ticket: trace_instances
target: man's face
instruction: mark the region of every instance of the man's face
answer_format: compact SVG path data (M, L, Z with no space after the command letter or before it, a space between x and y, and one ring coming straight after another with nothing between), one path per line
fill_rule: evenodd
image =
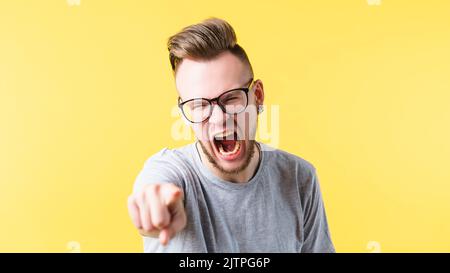
M263 89L261 81L255 81L250 87L247 100L248 104L244 111L237 114L225 114L218 104L213 102L211 114L205 121L198 123L192 123L192 127L204 153L213 166L223 173L228 174L238 173L248 166L255 150L254 139L256 134L257 120L257 105L263 104ZM197 98L215 99L227 91L237 88L249 87L252 76L248 67L240 60L229 52L224 52L212 60L197 60L185 58L179 66L176 75L176 85L182 102ZM220 101L224 104L232 102L234 98L229 98L225 94Z

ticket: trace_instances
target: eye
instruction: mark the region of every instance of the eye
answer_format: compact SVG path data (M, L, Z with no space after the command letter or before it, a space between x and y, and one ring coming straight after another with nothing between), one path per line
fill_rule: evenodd
M231 96L227 98L226 97L225 102L232 102L237 100L240 98L237 96Z
M230 103L234 103L240 101L242 99L242 95L240 91L234 91L236 92L231 92L224 95L225 96L221 98L222 103L226 103L224 104Z
M203 100L198 100L194 101L189 105L191 110L199 110L203 109L203 108L208 106L208 102Z
M202 108L203 106L199 104L196 104L191 107L193 110L197 110Z

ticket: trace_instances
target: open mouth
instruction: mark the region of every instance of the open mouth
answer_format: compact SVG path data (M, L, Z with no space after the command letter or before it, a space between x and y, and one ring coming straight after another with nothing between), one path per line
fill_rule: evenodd
M223 134L219 134L214 137L214 144L217 150L221 156L228 160L236 158L238 156L241 149L241 145L240 141L237 140L237 133L235 132L230 132Z

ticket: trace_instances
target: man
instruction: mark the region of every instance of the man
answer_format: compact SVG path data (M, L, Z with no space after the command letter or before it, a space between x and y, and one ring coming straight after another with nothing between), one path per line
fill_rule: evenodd
M135 183L133 193L129 198L128 207L132 221L144 239L144 252L334 252L315 168L306 161L296 156L255 141L258 114L263 110L264 88L261 80L254 80L252 67L244 50L238 45L233 28L224 20L212 18L195 25L188 26L168 40L169 55L179 96L178 104L183 117L192 127L197 139L195 143L176 149L164 149L147 160Z

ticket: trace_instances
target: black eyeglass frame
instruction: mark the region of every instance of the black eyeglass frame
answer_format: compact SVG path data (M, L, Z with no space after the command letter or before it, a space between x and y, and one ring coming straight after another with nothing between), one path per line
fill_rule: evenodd
M244 87L231 89L224 92L217 97L212 99L202 98L193 98L183 102L181 102L181 97L178 97L178 106L180 109L184 117L191 123L202 123L210 118L212 114L213 104L214 101L220 108L223 112L224 113L231 115L242 113L244 111L245 111L248 106L248 95L250 88L253 83L253 78L251 78L247 83L248 87ZM184 112L183 107L183 105L189 102L196 100L200 100L200 99L208 102L209 104L209 114L206 118L201 121L195 121L197 122L192 121L188 118ZM221 97L229 93L234 91L238 91L239 90L244 91L244 92L246 96L246 103L245 107L241 111L233 113L227 113L224 105L221 104L219 100Z

